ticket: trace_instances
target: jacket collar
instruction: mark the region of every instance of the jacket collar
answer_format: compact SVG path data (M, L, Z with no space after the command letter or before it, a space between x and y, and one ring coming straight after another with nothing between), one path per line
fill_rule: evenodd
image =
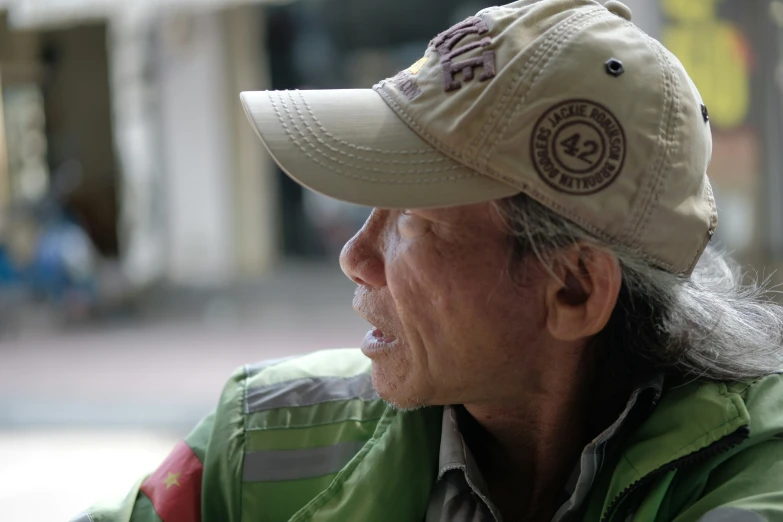
M611 459L613 466L611 472L602 474L597 487L591 492L588 504L587 517L603 520L626 495L663 473L686 465L704 455L706 459L725 442L738 443L746 437L750 422L750 415L743 396L739 390L723 382L710 381L692 382L668 386L664 391L656 408L632 434L622 443L622 447Z

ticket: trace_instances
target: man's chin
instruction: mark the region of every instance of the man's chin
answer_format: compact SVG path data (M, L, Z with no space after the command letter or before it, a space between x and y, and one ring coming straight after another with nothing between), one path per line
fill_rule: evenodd
M387 381L373 372L372 380L373 386L381 399L389 406L400 411L414 411L422 408L428 406L425 400L411 391L406 389L398 383L392 384Z
M410 412L418 410L427 407L427 405L420 401L410 400L412 401L400 401L388 400L382 397L382 398L387 405L388 406L396 410L403 412Z

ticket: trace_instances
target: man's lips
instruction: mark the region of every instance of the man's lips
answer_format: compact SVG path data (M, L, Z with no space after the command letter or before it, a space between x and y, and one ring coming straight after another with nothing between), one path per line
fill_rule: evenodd
M396 341L396 337L392 335L386 334L379 328L374 328L371 332L372 337L379 343L389 344Z
M390 321L385 319L386 316L376 311L371 312L362 306L354 306L355 312L372 326L372 330L367 334L379 342L392 342L397 339L397 330Z
M393 349L399 344L397 337L387 334L382 330L378 328L374 328L367 333L361 345L362 352L367 356L371 358Z
M398 329L394 327L394 322L387 319L391 316L382 312L386 308L378 298L378 294L369 294L366 288L358 287L355 293L353 303L355 312L373 327L367 334L362 344L362 348L365 353L376 352L385 349L398 342Z

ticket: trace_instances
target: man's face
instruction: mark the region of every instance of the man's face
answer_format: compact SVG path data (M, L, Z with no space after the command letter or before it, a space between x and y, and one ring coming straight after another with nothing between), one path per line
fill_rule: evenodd
M545 277L537 262L514 262L511 256L510 242L490 204L480 204L446 209L402 211L375 209L361 230L345 245L340 260L343 271L358 284L353 307L374 327L365 338L362 349L372 361L373 384L382 398L400 408L447 404L478 404L514 399L511 395L538 351L530 347L545 348Z

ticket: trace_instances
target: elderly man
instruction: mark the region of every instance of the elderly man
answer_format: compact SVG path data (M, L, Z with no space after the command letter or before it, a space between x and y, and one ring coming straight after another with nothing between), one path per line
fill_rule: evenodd
M707 108L678 60L632 24L630 9L613 0L602 6L590 0L523 0L484 10L437 36L417 64L368 90L242 93L242 102L260 138L282 168L300 183L335 198L375 207L365 225L345 247L339 262L357 286L353 307L373 326L359 350L330 351L243 367L228 382L219 405L119 507L94 510L80 521L304 521L415 522L564 521L783 521L783 385L780 378L782 315L760 287L743 285L729 261L707 247L718 220L706 172L712 148Z

